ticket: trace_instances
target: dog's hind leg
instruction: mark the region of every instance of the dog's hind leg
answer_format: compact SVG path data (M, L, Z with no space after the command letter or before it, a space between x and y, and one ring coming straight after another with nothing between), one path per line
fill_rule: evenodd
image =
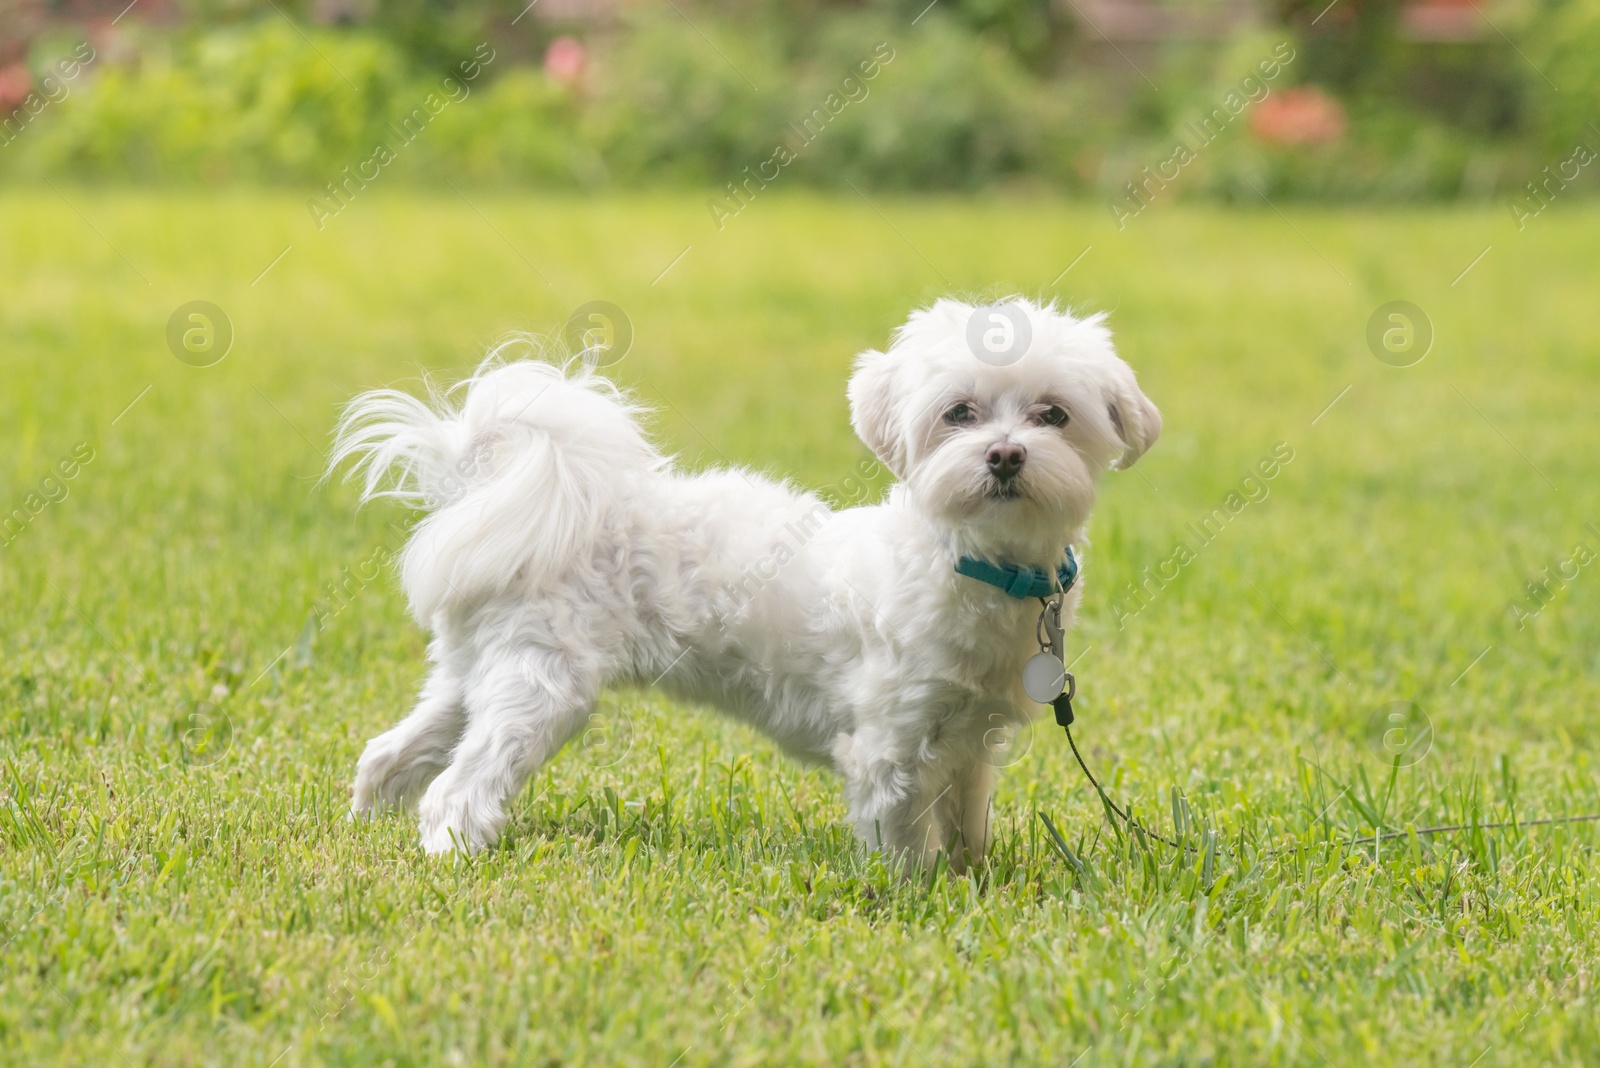
M449 669L439 664L430 672L412 712L395 727L369 741L359 759L352 789L352 814L361 816L388 809L410 809L427 785L449 764L450 754L467 725L461 684Z
M456 849L472 853L497 841L509 817L508 807L531 774L553 757L586 721L598 692L599 679L582 680L566 654L550 649L523 647L502 652L497 663L491 664L467 690L468 727L449 764L428 789L418 808L422 846L430 854Z

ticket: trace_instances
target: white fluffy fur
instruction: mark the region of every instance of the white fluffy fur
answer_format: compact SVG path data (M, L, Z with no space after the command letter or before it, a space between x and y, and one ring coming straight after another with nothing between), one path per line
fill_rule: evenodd
M521 785L583 728L602 686L651 683L760 727L797 758L832 764L843 777L852 822L863 841L925 863L945 848L958 866L987 847L995 707L1016 727L1040 711L1020 690L1021 665L1035 651L1037 605L953 572L961 553L1053 568L1068 541L1081 545L1100 470L1131 463L1155 441L1162 423L1100 321L1022 302L1034 334L1028 354L1008 367L988 366L968 352L964 334L973 306L945 299L911 316L886 351L861 354L848 388L857 433L900 480L882 504L833 512L816 497L739 468L681 473L641 434L637 409L612 384L581 367L491 356L473 377L427 403L391 390L362 394L345 411L332 464L354 457L366 496L396 495L428 510L403 552L403 583L416 619L432 631L432 669L413 713L365 747L352 791L354 812L416 807L426 851L477 850L498 840ZM997 441L1023 445L1028 457L1004 496L984 457ZM1060 428L1039 418L1050 404L1071 414ZM959 402L974 413L965 425L944 417Z

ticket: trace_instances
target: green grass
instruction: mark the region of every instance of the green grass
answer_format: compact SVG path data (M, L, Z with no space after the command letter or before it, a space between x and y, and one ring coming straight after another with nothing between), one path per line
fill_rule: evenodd
M121 1064L1057 1064L1578 1064L1598 1059L1595 824L1401 839L1374 851L1328 846L1331 839L1440 823L1599 812L1600 572L1587 565L1522 629L1509 606L1540 571L1600 545L1594 400L1600 368L1595 209L1553 210L1519 235L1502 209L1391 213L1151 209L1118 234L1101 206L766 197L717 233L698 198L552 200L369 193L319 234L293 196L137 194L66 188L0 196L0 507L17 508L81 441L94 457L0 554L0 1062ZM615 374L659 408L658 433L693 466L737 460L844 497L865 452L849 432L843 385L853 353L880 344L909 307L946 292L1058 294L1081 309L1110 308L1119 344L1166 416L1166 435L1133 472L1108 477L1096 517L1079 632L1080 745L1115 797L1170 832L1176 804L1229 846L1213 862L1132 841L1108 826L1057 730L1041 724L1001 783L994 862L982 876L900 880L849 840L833 776L793 765L753 732L642 693L607 694L604 724L529 784L503 846L469 862L425 859L409 821L346 822L346 785L363 742L402 715L421 676L424 641L386 572L315 627L326 589L392 543L405 514L314 483L337 406L358 389L471 366L508 329L552 330L582 301L607 298L628 310L637 339ZM1282 442L1294 459L1146 608L1117 622L1127 589ZM1394 298L1421 304L1438 332L1428 358L1404 370L1379 363L1363 341L1369 314ZM194 298L224 307L238 336L221 364L194 369L166 351L167 317ZM1426 754L1397 769L1370 722L1394 701L1416 701L1434 728ZM1069 866L1034 813L1050 813L1080 861Z

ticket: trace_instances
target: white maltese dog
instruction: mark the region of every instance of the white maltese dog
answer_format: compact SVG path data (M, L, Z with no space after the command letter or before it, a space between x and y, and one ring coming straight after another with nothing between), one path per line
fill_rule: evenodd
M681 472L640 431L640 407L578 359L567 365L489 358L472 377L428 403L389 389L353 400L340 423L332 465L354 456L366 498L393 495L425 509L400 558L403 586L416 619L432 631L431 670L412 713L365 746L353 786L353 812L415 807L426 852L478 851L499 839L521 786L585 726L603 686L656 683L679 700L712 705L765 731L790 754L838 769L858 837L915 864L930 864L942 849L958 869L986 851L997 727L1023 728L1063 685L1060 634L1076 608L1075 562L1102 469L1128 466L1158 438L1162 419L1114 348L1102 315L1082 319L1016 298L981 307L944 299L908 318L886 351L860 354L847 389L856 433L898 479L882 504L833 511L816 496L744 469ZM1044 650L1045 682L1022 676Z

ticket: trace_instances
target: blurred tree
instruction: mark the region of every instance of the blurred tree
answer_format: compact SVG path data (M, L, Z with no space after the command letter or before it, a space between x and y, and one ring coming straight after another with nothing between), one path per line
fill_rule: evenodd
M1027 67L1041 72L1059 58L1072 33L1072 23L1060 16L1053 0L734 0L730 3L697 5L707 18L728 17L779 28L793 55L804 55L832 21L854 15L877 15L906 26L937 15L998 43Z
M482 0L380 0L369 24L390 38L423 66L448 69L465 56L469 56L477 45L486 40L491 11L498 7Z
M961 25L1001 44L1028 68L1042 71L1055 59L1070 36L1071 24L1056 16L1056 7L1048 0L941 0L937 8L946 8L944 15ZM902 11L910 10L913 18L927 7L926 0L907 0L899 5Z
M381 33L417 64L429 69L447 69L472 52L475 46L486 39L491 16L506 7L486 0L181 0L192 24L211 25L275 19L288 15L305 22L327 25L364 25Z
M1304 43L1302 56L1297 59L1302 79L1326 86L1341 96L1364 90L1383 92L1396 88L1390 82L1393 78L1400 4L1391 0L1275 0L1271 4L1279 21L1295 30Z
M1322 86L1359 107L1414 110L1469 133L1492 135L1519 129L1524 111L1522 61L1489 24L1481 6L1473 0L1303 0L1273 0L1277 17L1298 31L1303 54L1297 65L1301 80Z

